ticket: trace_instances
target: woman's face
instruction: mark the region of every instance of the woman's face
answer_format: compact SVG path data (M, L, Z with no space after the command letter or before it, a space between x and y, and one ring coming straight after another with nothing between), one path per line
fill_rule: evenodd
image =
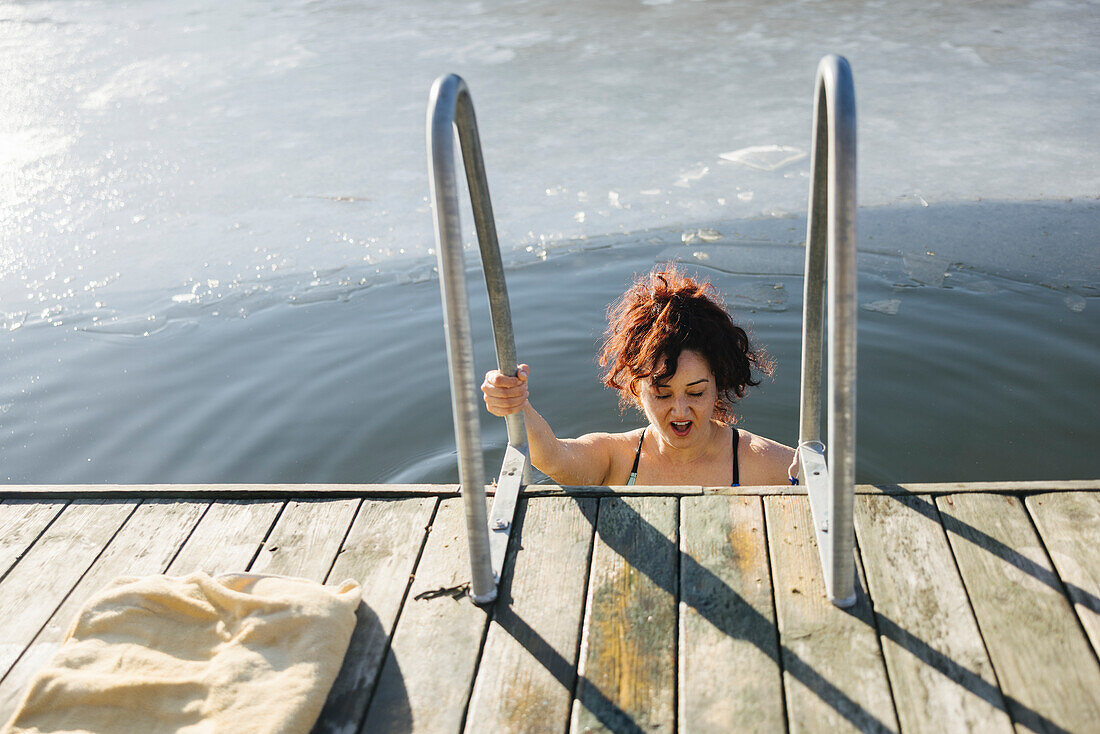
M676 372L665 383L655 384L651 381L644 382L638 399L651 425L669 445L685 448L708 436L717 401L717 390L713 373L705 358L696 351L685 350L679 355Z

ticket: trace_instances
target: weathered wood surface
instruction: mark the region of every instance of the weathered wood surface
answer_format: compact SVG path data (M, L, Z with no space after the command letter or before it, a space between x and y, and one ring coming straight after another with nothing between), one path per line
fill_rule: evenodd
M334 561L360 502L357 498L337 500L313 500L288 502L261 550L249 569L252 572L299 577L322 583Z
M12 500L0 503L0 580L4 576L46 528L58 515L65 506L66 501L43 502L42 503Z
M182 543L207 507L206 502L146 501L137 508L69 594L0 683L0 722L6 721L14 711L29 680L38 669L53 656L81 607L97 592L118 576L140 576L163 573Z
M881 485L857 485L857 493L865 489L867 493L900 493L941 495L946 494L969 493L1025 494L1039 492L1072 492L1096 490L1100 485L1100 479L1090 480L1046 480L978 482L908 483Z
M202 570L212 576L220 573L245 571L256 555L261 543L268 534L284 503L265 501L220 501L212 504L193 531L167 569L167 573L178 576Z
M1019 499L993 495L957 495L936 501L995 671L1017 731L1064 732L1096 731L1100 717L1100 665L1091 649Z
M908 731L1003 730L1007 711L1017 731L1094 731L1100 718L1100 667L1095 650L1100 589L1100 482L1071 492L1072 482L969 484L943 496L953 485L895 485L871 488L857 496L855 522L866 579L855 610L838 610L825 599L806 497L793 488L753 488L738 497L691 486L667 495L619 493L619 488L554 488L527 499L506 567L501 602L484 612L462 597L469 574L462 501L437 487L385 494L261 494L247 502L204 493L199 500L3 500L0 510L0 718L11 710L21 687L58 644L80 604L117 574L257 571L297 575L331 583L355 578L365 589L360 621L319 731L353 731L366 710L366 731L564 731L618 731L835 730ZM593 505L600 536L593 539Z
M881 652L867 595L857 582L857 603L845 611L834 606L826 597L808 497L776 497L764 499L781 649L789 729L798 732L834 732L838 731L895 732L899 731Z
M221 499L257 499L261 498L291 500L326 498L358 498L365 497L392 498L421 495L456 495L460 491L457 484L200 484L142 484L126 485L95 484L91 485L0 485L0 498L18 499L81 498L181 498L211 501ZM487 492L492 495L493 487L488 485Z
M678 582L677 499L662 497L610 498L600 499L596 540L591 567L576 694L570 732L615 731L675 732L676 634Z
M1075 492L1095 490L1100 484L1100 480L1057 480L1051 481L948 482L934 483L859 484L854 487L855 495L938 495L964 493L1026 494L1044 492ZM806 487L779 485L775 486L714 487L703 487L703 493L709 495L762 496L783 495L806 495Z
M546 485L532 485L524 488L524 495L530 497L558 496L595 497L610 497L621 496L625 497L642 496L687 496L702 495L704 490L701 486L659 486L655 485L607 486L564 486L548 484Z
M403 608L370 705L363 732L457 732L461 727L488 618L486 612L471 603L465 595L469 572L465 519L462 498L451 498L440 503L407 599Z
M688 497L681 501L680 607L679 624L678 731L686 733L736 730L757 732L784 731L785 723L777 627L775 623L762 501L759 497Z
M363 503L328 576L327 583L339 583L346 579L358 580L362 588L362 601L356 613L357 621L343 664L314 729L315 733L355 732L363 717L419 556L438 500L433 497L393 500L378 500Z
M136 502L79 501L69 504L0 583L0 672L7 672L136 507Z
M869 594L874 599L875 617L893 690L897 716L904 732L1012 732L1012 726L992 668L936 510L929 497L888 497L860 496L855 501L855 522Z
M1079 618L1092 644L1094 651L1100 654L1100 493L1075 493L1071 494L1050 494L1028 497L1025 502L1059 575L1066 586Z
M519 531L512 536L512 548L477 675L465 727L465 732L545 732L552 722L564 722L568 719L576 675L576 658L596 516L596 499L556 497L522 501Z

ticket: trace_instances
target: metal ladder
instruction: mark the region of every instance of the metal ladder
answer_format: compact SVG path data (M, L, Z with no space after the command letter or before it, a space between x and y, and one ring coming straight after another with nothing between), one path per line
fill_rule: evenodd
M803 348L798 457L800 481L809 494L828 596L842 608L855 603L854 531L852 523L855 461L856 281L855 238L856 186L854 89L849 64L833 54L821 60L816 75L802 339ZM453 73L435 80L429 98L427 129L431 197L438 259L461 490L465 505L471 570L471 598L479 605L494 602L521 486L529 480L530 465L522 413L507 417L508 442L491 512L486 514L485 478L480 431L454 160L454 133L458 132L490 303L498 370L515 376L517 367L509 303L471 97L464 81ZM831 470L819 434L821 398L822 334L826 294L828 298L828 445L833 447Z
M430 172L430 189L445 326L454 427L458 449L461 493L464 500L471 571L471 598L481 606L495 601L521 485L530 477L523 415L518 413L507 417L508 444L497 483L492 509L487 517L484 467L475 376L454 160L454 131L458 131L488 294L499 371L513 376L517 374L516 352L508 297L472 101L465 81L453 74L438 78L431 88L427 116L427 143Z
M842 57L830 54L821 60L816 73L804 287L800 415L798 455L800 483L807 488L828 597L839 608L855 604L854 526L852 521L854 500L857 314L856 291L856 127L854 87L849 63ZM826 297L828 302L827 444L820 441L820 426L823 326Z

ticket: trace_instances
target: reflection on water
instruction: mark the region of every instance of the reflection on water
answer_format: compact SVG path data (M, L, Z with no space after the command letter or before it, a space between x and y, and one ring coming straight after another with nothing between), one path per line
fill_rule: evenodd
M438 286L428 260L387 270L345 268L242 290L208 282L190 290L136 294L109 318L94 310L53 319L31 314L8 335L0 382L0 445L6 482L453 482L457 478ZM898 244L912 236L891 209L861 211L861 230L878 250L860 252L858 475L859 481L943 481L1096 477L1100 466L1089 448L1100 436L1090 405L1096 396L1095 366L1100 360L1100 311L1093 253L1072 240L1084 218L1095 222L1097 207L1057 208L1069 229L1050 227L1051 205L1011 205L1018 223L1041 222L1060 242L1049 247L1051 272L1028 281L1013 277L1012 261L976 264L954 259L953 252L980 231L1000 232L991 220L1007 217L1005 206L962 207L970 216L925 209L920 230L939 250L889 252L884 233L893 231ZM714 223L685 230L654 231L549 250L544 259L520 252L509 258L508 275L520 358L532 364L532 399L562 436L639 426L639 415L618 415L614 395L600 386L594 358L606 307L631 279L657 261L675 259L715 282L731 306L778 362L778 373L741 403L742 426L791 444L796 436L801 313L801 220ZM472 278L478 370L489 369L492 358L486 301ZM505 435L503 422L482 414L489 466L499 465ZM1057 252L1081 251L1075 273L1058 272ZM702 229L717 233L709 242L683 236ZM979 239L969 242L974 253L994 248Z

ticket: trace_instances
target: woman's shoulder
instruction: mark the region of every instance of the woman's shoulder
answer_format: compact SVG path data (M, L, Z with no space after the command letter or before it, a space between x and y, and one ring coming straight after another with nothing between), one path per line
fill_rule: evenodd
M786 484L788 480L788 470L795 456L794 449L770 438L758 435L744 429L737 429L739 433L739 472L742 485L771 485Z
M623 484L626 480L645 429L639 428L624 432L596 432L585 434L573 440L578 445L605 455L607 459L607 472L601 484L608 485Z
M610 450L620 450L628 447L632 452L638 448L638 443L645 428L636 428L632 430L623 431L620 435L605 431L598 431L572 439L577 442L592 446L600 446Z

